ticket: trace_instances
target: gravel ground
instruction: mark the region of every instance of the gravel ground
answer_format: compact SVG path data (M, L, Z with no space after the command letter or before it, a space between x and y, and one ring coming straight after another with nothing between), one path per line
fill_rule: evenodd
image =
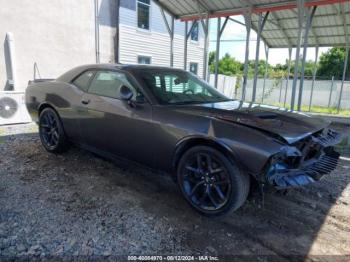
M139 167L123 166L104 160L90 153L74 147L62 155L49 154L42 148L34 125L19 125L0 128L0 257L33 255L38 256L50 255L64 257L80 255L101 255L105 256L122 255L205 255L278 255L280 259L286 259L290 255L297 255L303 258L322 255L322 259L333 260L333 255L350 255L350 158L343 157L337 170L311 186L304 188L291 190L286 195L276 194L266 194L264 207L252 196L243 207L232 215L214 219L201 216L190 208L182 197L177 187L169 177Z

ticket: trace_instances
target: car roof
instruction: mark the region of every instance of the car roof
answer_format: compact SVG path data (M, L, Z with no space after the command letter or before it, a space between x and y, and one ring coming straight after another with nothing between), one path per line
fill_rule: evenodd
M166 69L175 70L183 70L181 69L176 68L161 66L157 66L141 64L118 64L110 63L107 63L103 64L93 64L81 66L87 69L123 69L149 69L168 70Z
M57 81L70 82L82 73L82 72L90 70L96 70L111 69L109 70L118 69L128 71L133 72L131 71L138 70L147 69L163 71L162 70L184 71L185 70L175 68L158 66L147 65L133 64L117 64L107 63L105 64L89 64L76 67L72 69L60 76L56 79Z

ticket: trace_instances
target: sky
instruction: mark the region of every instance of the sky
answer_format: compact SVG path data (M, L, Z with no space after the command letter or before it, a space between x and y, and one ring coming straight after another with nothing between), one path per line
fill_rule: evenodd
M220 51L220 57L221 57L228 53L237 60L244 63L245 55L245 45L246 31L245 27L232 21L228 21L224 31L221 38ZM279 64L284 64L288 58L288 49L272 48L269 51L269 63L273 65ZM210 28L210 42L209 51L215 51L216 47L216 39L217 23L217 19L211 19ZM254 60L255 58L256 46L256 42L257 36L254 30L251 30L250 36L249 55L249 59ZM315 60L315 48L308 48L307 53L307 60ZM261 40L260 49L260 59L265 59L265 51L264 44ZM324 52L325 52L330 48L324 47L319 48L319 56ZM244 22L243 16L236 16L235 19ZM292 54L292 59L295 59L295 49L293 49ZM224 19L223 17L220 22L223 23Z

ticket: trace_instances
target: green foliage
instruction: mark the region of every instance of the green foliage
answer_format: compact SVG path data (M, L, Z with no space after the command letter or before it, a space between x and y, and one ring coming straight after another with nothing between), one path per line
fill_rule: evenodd
M325 53L321 54L319 63L316 65L318 68L318 76L329 80L333 75L337 78L341 78L343 71L343 65L345 57L345 49L334 47L329 50ZM258 76L263 78L267 67L267 78L286 78L288 75L288 62L287 58L284 64L278 64L274 66L267 64L265 60L259 60L258 67ZM236 60L227 53L219 61L219 74L225 74L223 75L234 76L243 75L244 64ZM305 73L304 71L305 78L311 78L314 70L314 61L309 60L305 62ZM215 72L215 51L209 53L209 66L211 74ZM249 60L248 65L248 77L251 78L254 76L255 66L255 60ZM293 76L295 61L291 61L291 66L290 77ZM350 59L347 72L347 77L350 77ZM299 72L301 71L302 63L300 62L298 66Z
M268 74L269 75L273 69L271 65L266 63L266 61L264 60L259 60L258 65L258 75L259 77L263 77L265 74L266 68L267 66ZM249 60L249 69L248 73L249 77L253 77L254 76L255 68L255 60Z
M305 78L312 78L313 73L314 69L314 61L310 60L306 61L305 60L305 65L304 74ZM291 61L291 71L290 76L293 76L294 74L295 60ZM287 63L280 68L286 68L284 71L286 77L288 74L288 61L285 62ZM298 67L299 77L302 67L302 63L300 60Z
M227 53L226 53L224 57L222 57L219 61L219 74L220 74L229 75L227 76L235 75L241 73L241 69L242 63L241 63L233 58ZM210 65L210 72L213 73L215 72L215 64L214 59ZM215 57L215 52L214 55Z
M215 59L216 53L215 51L211 51L210 53L209 51L209 55L208 62L209 66L214 65L215 65Z
M240 88L243 80L242 77L242 75L237 75L236 78L237 76L235 88L236 90Z
M330 79L333 76L338 79L342 77L344 64L345 54L345 48L333 47L325 53L322 53L320 57L319 65L318 70L318 76L326 77ZM350 71L349 67L350 65L350 61L348 61L348 64L347 77L350 77Z

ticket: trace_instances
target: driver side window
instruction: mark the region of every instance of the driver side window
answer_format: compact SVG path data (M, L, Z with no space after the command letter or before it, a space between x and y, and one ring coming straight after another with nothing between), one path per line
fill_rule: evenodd
M136 93L135 88L131 85L126 76L124 73L115 71L97 71L97 72L94 78L91 83L88 91L89 93L107 97L115 98L120 99L120 89L122 85L128 86L133 92L135 97Z

